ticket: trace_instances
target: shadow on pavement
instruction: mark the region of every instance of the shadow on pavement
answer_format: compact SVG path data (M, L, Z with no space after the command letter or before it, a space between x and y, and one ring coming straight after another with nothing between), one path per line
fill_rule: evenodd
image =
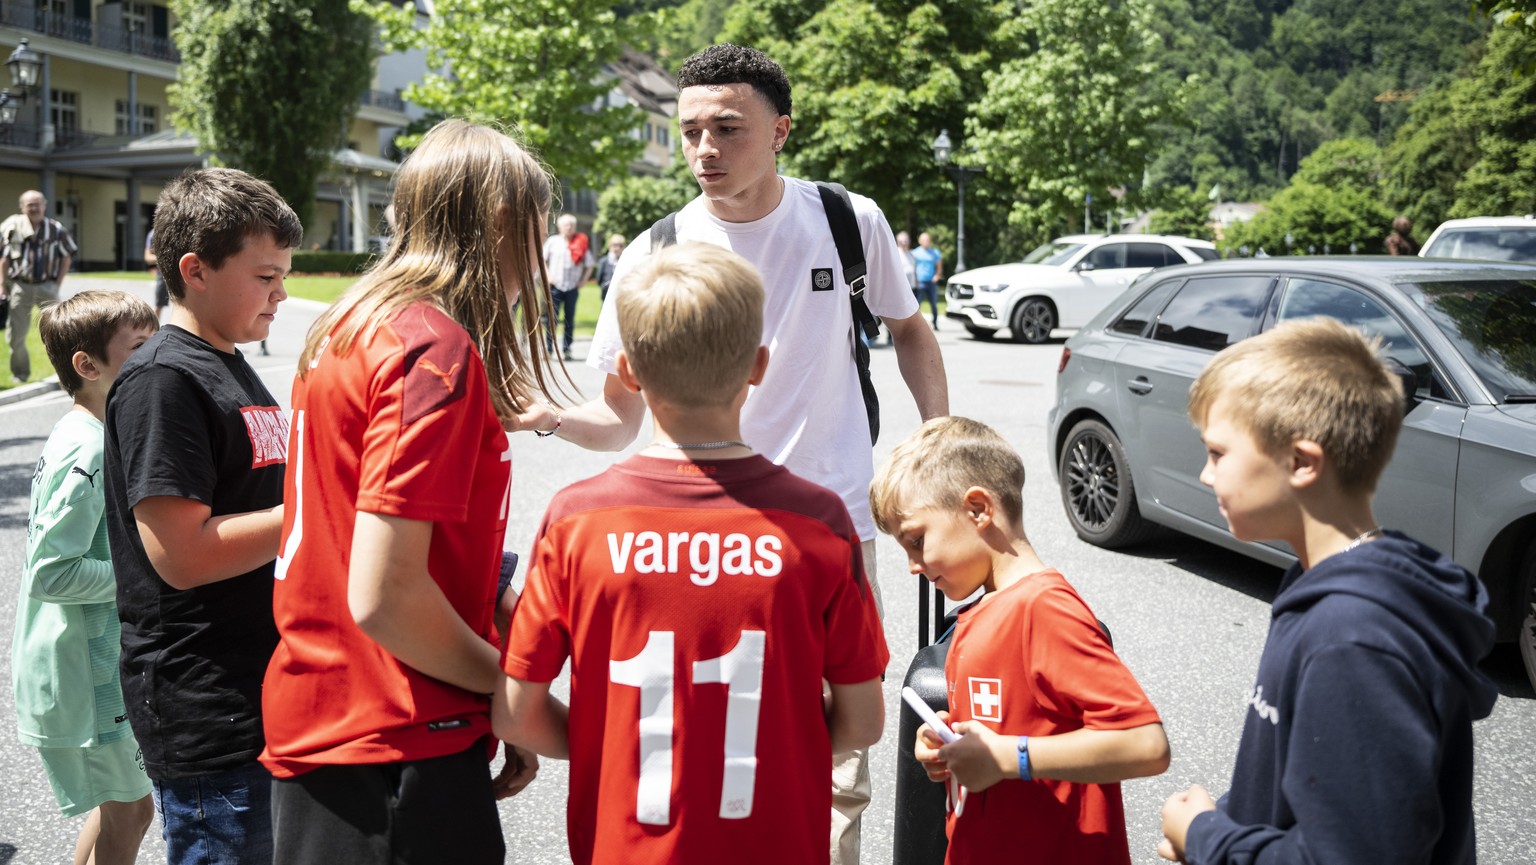
M1268 604L1272 603L1284 571L1223 547L1164 529L1152 539L1142 544L1117 551L1131 556L1160 560L1207 580Z

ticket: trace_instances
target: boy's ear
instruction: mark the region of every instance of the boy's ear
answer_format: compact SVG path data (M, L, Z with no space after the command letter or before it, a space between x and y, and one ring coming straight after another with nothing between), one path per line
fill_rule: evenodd
M765 375L769 362L770 352L768 347L760 345L757 350L747 382L751 385L760 385Z
M962 508L965 513L965 517L974 523L978 529L984 529L991 525L997 517L997 506L992 493L987 489L977 486L971 486L964 493L962 499Z
M1326 465L1326 455L1321 445L1309 439L1299 439L1293 443L1290 456L1291 462L1290 480L1293 487L1301 488L1308 487L1318 482L1322 475Z
M213 269L195 253L189 252L182 256L178 263L178 267L185 285L189 290L204 291L208 273Z
M626 353L620 350L615 359L616 375L622 386L632 393L640 393L642 388L627 357Z
M96 360L83 350L78 350L71 356L71 364L75 372L82 380L95 381L101 377L102 372Z

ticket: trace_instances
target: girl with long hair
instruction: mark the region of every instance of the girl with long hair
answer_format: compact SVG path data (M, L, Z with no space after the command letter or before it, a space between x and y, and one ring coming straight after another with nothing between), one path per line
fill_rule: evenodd
M455 862L503 862L504 848L495 799L515 793L533 777L536 759L509 746L503 773L492 779L488 696L500 678L493 622L510 485L506 432L532 404L551 398L551 365L536 334L548 300L539 256L552 199L552 179L541 163L501 131L452 119L433 127L398 172L393 200L395 235L384 257L310 329L294 383L281 551L276 570L274 610L280 638L262 689L266 747L260 759L272 773L275 860L285 863L437 862L451 848Z

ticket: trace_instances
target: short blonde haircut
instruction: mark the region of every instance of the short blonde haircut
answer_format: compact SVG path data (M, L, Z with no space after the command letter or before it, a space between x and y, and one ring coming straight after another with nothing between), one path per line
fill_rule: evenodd
M1393 453L1405 408L1401 382L1380 360L1380 337L1368 340L1361 332L1328 317L1284 322L1267 333L1242 341L1220 352L1191 386L1189 414L1196 425L1204 428L1213 406L1220 401L1234 423L1248 432L1265 452L1276 455L1288 451L1297 440L1310 440L1319 444L1346 492L1372 492Z
M997 499L1004 513L1001 522L1022 531L1022 497L1026 471L1016 450L988 425L965 417L951 416L931 419L895 447L887 461L878 469L870 487L870 504L875 523L882 532L894 535L902 519L924 508L961 508L967 488L978 487L988 490Z
M747 381L762 334L764 291L760 275L750 263L729 249L691 241L654 252L624 284L615 301L624 353L643 388L661 400L684 409L725 405L735 398Z

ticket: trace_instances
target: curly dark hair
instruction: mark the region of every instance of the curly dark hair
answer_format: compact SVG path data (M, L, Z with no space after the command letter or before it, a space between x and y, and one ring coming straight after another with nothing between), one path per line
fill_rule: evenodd
M792 107L790 82L781 66L757 49L722 42L704 49L686 60L679 70L677 85L680 90L687 87L744 83L751 86L767 99L780 115L790 115Z

